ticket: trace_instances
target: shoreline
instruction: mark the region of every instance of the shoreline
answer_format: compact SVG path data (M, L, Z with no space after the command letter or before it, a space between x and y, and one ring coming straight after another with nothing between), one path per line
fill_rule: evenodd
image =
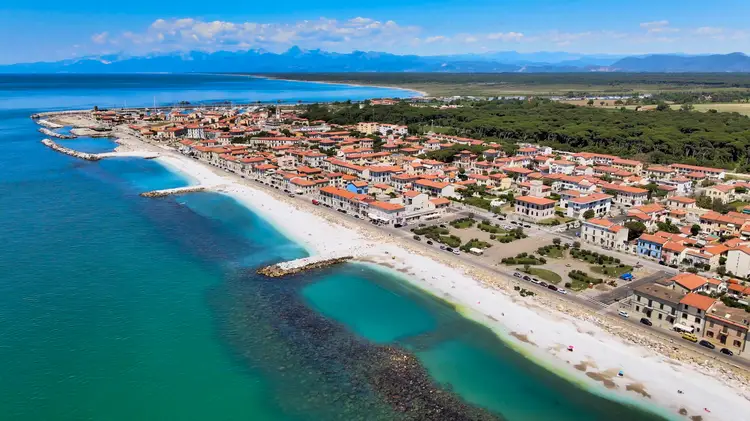
M371 85L352 83L341 82L319 81L291 79L282 78L264 75L250 74L244 75L245 76L262 79L275 80L291 82L296 82L313 83L333 85L360 87L375 88L397 90L417 93L418 95L406 98L426 97L430 96L428 92L412 89L394 86L375 85Z
M581 309L569 309L557 298L550 300L546 294L539 294L532 299L521 299L511 286L523 284L489 275L480 269L455 262L436 252L417 249L413 244L392 238L374 228L333 217L304 200L287 198L277 192L253 185L248 181L166 148L149 144L127 133L116 141L126 148L160 150L164 155L157 159L160 163L167 161L184 176L189 176L203 184L212 184L217 192L227 194L274 226L281 233L313 254L345 250L383 269L400 273L399 277L415 287L452 304L460 314L489 328L504 342L536 364L594 393L631 404L641 405L660 414L668 412L675 420L680 409L686 410L689 416L700 416L705 420L729 419L747 405L750 395L740 379L727 379L727 370L700 363L695 357L688 357L686 362L666 356L655 350L631 343L644 338L611 320L602 323L602 317ZM565 348L571 343L577 350L570 354ZM616 377L617 369L626 372L623 377ZM632 340L626 340L612 331L618 331ZM676 394L678 388L684 391L684 395ZM337 234L334 239L330 234L333 229ZM710 408L713 412L707 413L702 408Z

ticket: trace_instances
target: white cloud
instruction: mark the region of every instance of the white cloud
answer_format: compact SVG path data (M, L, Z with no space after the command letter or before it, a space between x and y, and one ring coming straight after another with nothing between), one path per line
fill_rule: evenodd
M665 33L678 32L680 29L670 27L670 22L667 20L658 20L660 21L655 21L640 23L640 27L647 30L648 33Z
M704 26L705 27L700 27L695 30L695 34L702 35L718 35L724 32L723 28L716 27L712 27Z
M107 42L107 39L109 34L106 31L104 32L92 35L91 39L93 43L99 44L103 44Z
M97 43L126 44L154 50L179 50L198 49L208 51L259 48L280 50L295 45L305 48L318 48L323 47L331 50L346 49L381 48L401 42L411 43L419 29L414 27L398 25L395 21L382 21L361 17L342 21L333 19L306 20L290 24L246 22L204 21L190 18L174 19L157 19L142 32L125 32L115 38L97 35L91 38Z
M508 32L506 33L492 33L487 35L487 38L491 40L500 40L504 42L518 42L522 40L525 34L518 32Z
M478 41L478 38L477 38L473 36L465 36L462 40L463 42L468 43L474 43Z
M450 39L449 38L444 36L434 36L426 38L424 42L429 44L433 43L442 42L446 42Z

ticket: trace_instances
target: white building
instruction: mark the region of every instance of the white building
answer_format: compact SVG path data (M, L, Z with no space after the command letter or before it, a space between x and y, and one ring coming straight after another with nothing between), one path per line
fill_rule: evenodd
M618 250L627 249L628 229L611 221L604 219L592 218L587 220L582 221L582 225L580 235L582 241L604 247Z
M522 219L529 219L536 222L554 217L555 207L555 201L550 199L528 196L522 196L515 198L515 213L521 216Z
M568 217L583 219L586 212L590 210L593 211L596 217L600 217L607 216L610 212L613 196L600 193L593 193L593 194L571 198L568 200L567 213Z

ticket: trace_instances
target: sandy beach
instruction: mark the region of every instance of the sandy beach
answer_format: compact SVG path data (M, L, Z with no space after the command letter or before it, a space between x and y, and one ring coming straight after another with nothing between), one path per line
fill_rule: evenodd
M256 78L276 80L292 82L301 82L321 84L335 85L350 86L355 87L378 88L398 90L418 93L410 97L422 97L429 96L428 92L394 86L376 85L370 85L351 83L320 81L307 81L292 79L276 78L276 77L260 75L247 75L245 76Z
M180 154L166 147L146 144L130 133L118 129L120 149L130 151L159 152L158 162L186 176L195 184L204 184L219 192L229 195L276 226L279 231L307 249L310 254L345 252L384 270L396 271L404 280L455 305L461 313L489 327L518 350L541 364L591 390L620 400L658 406L677 420L682 415L693 420L750 419L750 396L747 372L733 371L717 361L707 361L664 340L639 334L612 317L595 314L551 294L522 298L512 287L521 284L462 263L443 253L426 249L392 237L374 227L338 216L298 198L290 198ZM574 352L566 350L572 344Z

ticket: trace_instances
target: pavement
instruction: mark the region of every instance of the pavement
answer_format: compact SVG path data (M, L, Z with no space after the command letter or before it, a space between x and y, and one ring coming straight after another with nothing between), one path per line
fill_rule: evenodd
M628 297L632 294L633 289L641 285L652 283L660 280L667 279L673 276L672 273L661 270L649 275L625 283L625 284L604 293L598 295L594 298L600 302L608 305L622 300Z

